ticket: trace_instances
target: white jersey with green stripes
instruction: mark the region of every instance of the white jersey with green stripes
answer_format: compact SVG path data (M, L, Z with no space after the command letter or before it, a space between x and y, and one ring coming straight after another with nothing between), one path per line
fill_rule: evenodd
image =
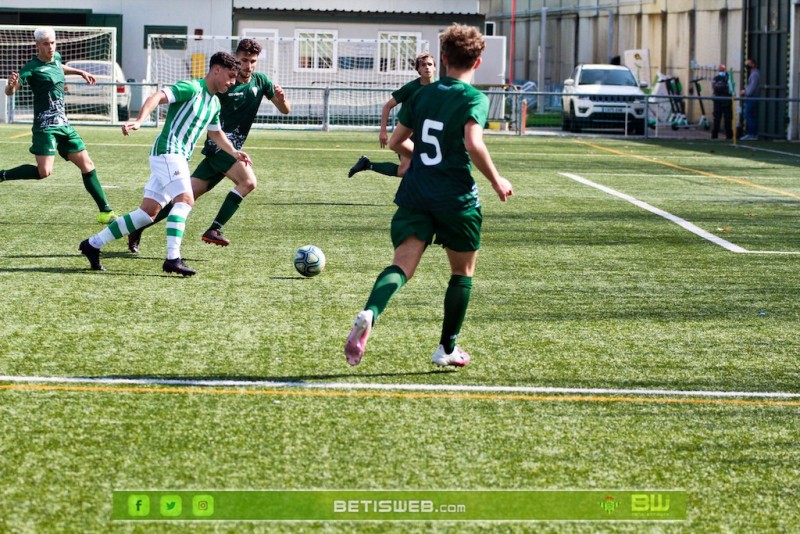
M170 103L164 127L155 142L151 151L151 157L166 154L176 154L184 156L187 160L191 157L195 144L205 130L215 131L220 129L219 113L220 109L220 103L217 96L209 92L204 79L194 79L179 82L162 90L166 95Z

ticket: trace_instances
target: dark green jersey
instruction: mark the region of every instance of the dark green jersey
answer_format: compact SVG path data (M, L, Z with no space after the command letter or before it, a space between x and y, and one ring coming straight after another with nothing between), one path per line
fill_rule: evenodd
M392 92L392 96L399 105L412 97L418 90L424 86L421 82L421 78L418 78L406 84L400 88Z
M42 131L47 127L68 125L64 102L64 86L65 78L60 54L56 52L52 62L44 62L36 56L19 70L19 84L29 86L33 94L33 121L32 132Z
M412 139L414 148L411 166L401 181L395 199L397 205L408 208L458 211L479 207L477 186L471 174L472 164L464 143L464 128L468 120L472 119L480 125L485 124L488 117L489 102L487 97L469 84L453 78L444 78L422 88L404 105L399 114L399 123L413 130Z
M226 93L218 94L221 106L220 119L223 131L236 149L240 150L244 143L254 121L263 98L271 99L275 96L274 83L263 73L255 72L248 83L239 83L228 89ZM206 155L214 154L220 150L212 140L207 139L202 153Z

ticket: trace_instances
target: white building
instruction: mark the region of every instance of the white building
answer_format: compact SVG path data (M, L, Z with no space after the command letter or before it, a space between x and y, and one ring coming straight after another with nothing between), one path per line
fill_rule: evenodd
M145 80L147 70L146 57L147 35L158 33L200 35L273 35L279 37L296 37L299 32L330 32L341 39L377 39L384 34L411 35L433 44L439 32L454 21L483 28L484 16L479 13L479 2L474 0L388 0L378 3L368 0L331 1L315 0L272 1L236 0L229 2L202 0L74 0L66 10L62 0L4 0L0 17L0 24L116 26L118 38L118 57L127 77L139 81Z

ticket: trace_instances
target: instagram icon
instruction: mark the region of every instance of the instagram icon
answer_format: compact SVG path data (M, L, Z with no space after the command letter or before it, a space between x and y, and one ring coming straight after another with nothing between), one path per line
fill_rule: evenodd
M192 499L192 512L195 517L207 517L213 515L214 511L214 498L210 495L195 495Z

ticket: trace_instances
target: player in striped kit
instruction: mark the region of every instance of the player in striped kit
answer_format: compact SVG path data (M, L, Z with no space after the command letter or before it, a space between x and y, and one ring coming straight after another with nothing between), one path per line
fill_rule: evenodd
M244 38L237 45L236 58L241 63L236 82L226 93L218 95L221 104L220 121L224 133L237 149L241 149L255 120L263 97L269 99L283 115L291 112L291 105L281 87L275 84L264 74L255 70L262 47L255 39ZM203 242L226 247L231 242L222 233L222 228L236 212L244 198L256 188L257 180L252 167L238 161L220 149L212 139L207 139L202 151L205 156L192 175L191 182L195 199L210 191L227 176L235 184L235 188L228 193L212 224L202 235ZM142 233L147 227L132 232L128 237L128 248L133 253L138 253ZM169 204L155 217L154 224L168 217L173 204Z
M122 131L125 136L138 129L141 125L160 104L169 104L166 121L152 148L150 155L151 176L145 186L142 203L139 208L117 219L102 231L80 243L78 250L88 258L92 270L105 270L100 261L100 249L105 245L151 223L165 205L172 200L174 205L167 222L167 257L163 265L164 272L190 276L197 273L181 260L180 249L186 221L194 203L188 163L197 140L205 130L219 147L236 159L250 165L251 161L247 154L236 149L222 132L219 118L220 104L216 93L223 93L235 83L240 62L228 52L217 52L210 59L209 71L204 78L179 82L152 95L145 102L136 120L122 125Z

